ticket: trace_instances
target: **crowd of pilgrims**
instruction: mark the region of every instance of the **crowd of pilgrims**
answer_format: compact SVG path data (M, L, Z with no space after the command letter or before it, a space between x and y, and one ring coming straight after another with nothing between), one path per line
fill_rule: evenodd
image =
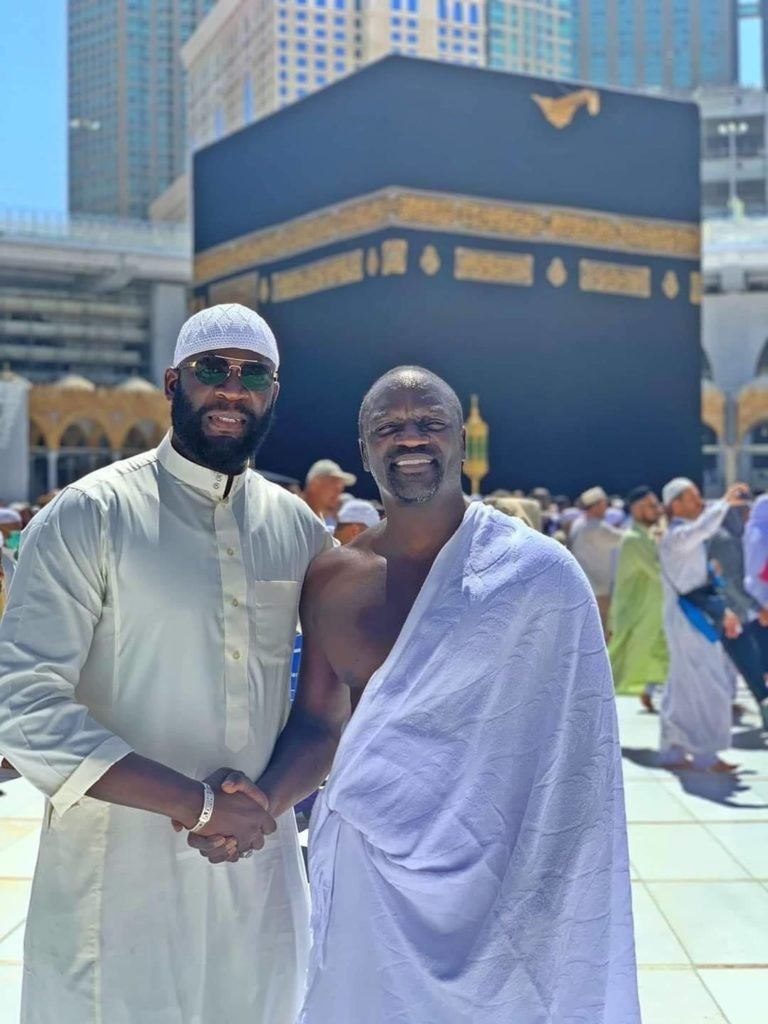
M743 679L757 704L762 730L768 733L768 495L754 497L744 484L735 484L721 500L705 503L695 482L680 476L666 485L660 498L649 486L638 486L625 496L610 496L600 487L589 488L575 501L539 486L530 492L497 490L481 500L567 546L582 568L596 597L618 693L637 695L645 711L660 714L660 763L674 770L736 771L737 767L719 756L730 746L731 724L746 711L735 699L739 676ZM377 509L343 491L354 478L339 472L334 481L317 481L330 489L323 495L305 491L304 496L343 544L376 521Z
M539 486L530 492L497 490L480 500L568 547L586 575L597 601L618 694L636 694L646 712L660 714L660 762L671 768L731 772L737 769L719 756L730 744L731 723L746 710L734 699L739 678L744 680L758 707L762 730L768 731L768 495L754 497L744 485L734 485L722 500L705 503L695 483L683 477L668 482L660 498L649 486L639 486L626 496L609 495L600 487L589 488L575 501ZM348 493L357 478L325 458L310 467L302 488L296 480L280 480L287 488L301 495L343 545L379 521L382 508ZM0 505L0 617L13 574L21 532L37 511L56 496L52 491L31 504Z
M753 496L745 485L735 484L720 501L705 502L693 481L680 477L667 483L660 498L649 486L639 486L625 497L610 496L600 487L589 488L575 504L540 487L527 496L499 492L484 499L500 510L526 518L530 525L566 543L587 577L598 603L618 694L637 694L647 712L660 712L660 762L669 768L730 772L738 768L718 756L730 746L731 723L746 710L734 701L739 677L743 679L757 704L762 730L768 731L768 495Z

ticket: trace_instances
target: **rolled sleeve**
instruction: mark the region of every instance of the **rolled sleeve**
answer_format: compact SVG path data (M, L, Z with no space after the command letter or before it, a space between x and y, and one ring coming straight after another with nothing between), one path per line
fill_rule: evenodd
M94 635L102 616L107 587L104 567L104 528L101 508L86 494L72 487L36 518L27 530L5 616L0 624L0 750L31 783L48 797L59 814L77 802L111 766L132 751L128 744L104 727L76 697L80 674L91 652ZM111 685L112 663L105 657L105 686Z

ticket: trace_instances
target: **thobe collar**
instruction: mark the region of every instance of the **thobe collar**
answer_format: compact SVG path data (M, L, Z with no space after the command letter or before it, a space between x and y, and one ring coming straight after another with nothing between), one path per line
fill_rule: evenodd
M158 462L173 476L182 482L206 494L214 501L221 501L233 496L244 484L247 473L247 469L240 474L229 476L193 462L182 455L172 446L170 431L161 442L157 449Z

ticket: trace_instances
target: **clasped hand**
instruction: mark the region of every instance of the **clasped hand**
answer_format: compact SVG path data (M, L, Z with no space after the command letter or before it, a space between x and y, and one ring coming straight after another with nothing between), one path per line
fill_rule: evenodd
M265 837L275 832L277 823L269 813L269 802L265 793L241 772L222 767L204 780L215 790L214 812L208 824L198 833L189 833L187 843L212 863L236 862L254 850L260 850L264 845ZM184 830L180 822L174 822L173 826L176 831Z

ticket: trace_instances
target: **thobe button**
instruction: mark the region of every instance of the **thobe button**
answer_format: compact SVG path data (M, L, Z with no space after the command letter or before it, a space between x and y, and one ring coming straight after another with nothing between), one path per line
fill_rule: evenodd
M236 553L235 552L234 548L231 547L227 548L227 554L231 556L232 556Z
M239 651L238 652L237 650L233 652L233 656L234 660L240 660L241 655Z
M233 607L238 607L239 605L239 601L237 598L233 598L231 603Z
M213 486L215 490L218 490L220 487L221 486L217 483L216 482Z

